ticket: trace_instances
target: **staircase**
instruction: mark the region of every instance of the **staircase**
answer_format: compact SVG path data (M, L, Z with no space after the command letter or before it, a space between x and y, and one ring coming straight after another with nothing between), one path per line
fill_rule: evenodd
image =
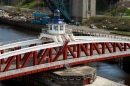
M71 22L70 8L71 6L71 0L43 0L44 2L45 3L46 3L51 11L54 12L55 9L59 9L64 20L65 18L65 21L70 22Z

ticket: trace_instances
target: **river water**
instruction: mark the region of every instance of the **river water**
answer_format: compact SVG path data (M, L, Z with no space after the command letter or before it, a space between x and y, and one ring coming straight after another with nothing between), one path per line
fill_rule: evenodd
M91 63L85 64L91 66L97 69L97 75L101 76L108 79L112 80L116 82L123 83L126 85L130 86L130 74L127 73L122 70L123 69L119 67L118 64L112 64L104 62L93 62L95 63ZM13 27L2 25L0 25L0 43L5 42L5 43L10 41L11 42L13 40L19 41L20 39L31 38L29 37L34 37L38 36L39 33L33 32L22 30L18 31L20 30L17 30L17 28L13 29L15 28ZM0 86L4 86L2 85L0 85ZM10 86L12 86L11 84Z

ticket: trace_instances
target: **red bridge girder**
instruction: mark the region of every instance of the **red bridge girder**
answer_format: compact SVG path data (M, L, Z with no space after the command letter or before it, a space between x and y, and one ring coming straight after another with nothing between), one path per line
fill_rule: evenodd
M29 66L33 66L47 63L54 62L60 60L65 60L69 59L68 52L71 56L69 57L74 58L79 58L83 57L83 55L87 57L87 56L91 56L97 54L103 54L117 52L117 50L122 51L127 51L127 49L130 49L130 44L126 43L111 43L107 42L105 43L91 43L81 44L67 45L68 43L65 44L64 50L60 51L60 54L56 54L63 48L59 47L54 47L46 49L42 49L37 51L28 52L24 54L21 54L10 57L7 59L1 59L0 62L0 72L5 72L10 70L13 65L14 68L12 69L17 69L24 68ZM79 62L72 63L68 64L71 65L83 64L89 62L94 62L99 61L112 59L116 58L120 58L128 56L130 56L130 54L127 55L123 55L115 56L107 58L102 59L104 58L98 59L99 58L92 60L87 60ZM44 67L44 69L28 72L24 74L22 74L16 75L19 76L34 73L41 71L52 70L50 69L60 68L64 66L65 65L59 65L59 66L47 68L46 70ZM14 50L17 50L22 48L19 46L17 47L15 47ZM4 50L0 50L1 54L5 53L4 52ZM32 47L37 45L33 44L29 46ZM2 78L0 78L0 80L5 80ZM16 77L17 76L15 75L12 77ZM7 76L6 78L8 78ZM4 65L6 66L3 66Z

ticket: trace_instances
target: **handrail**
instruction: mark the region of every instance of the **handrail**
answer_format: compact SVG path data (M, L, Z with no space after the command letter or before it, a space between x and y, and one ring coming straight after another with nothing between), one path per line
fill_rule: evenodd
M119 39L124 40L130 41L130 37L123 37L109 34L96 33L86 32L88 31L82 30L74 30L73 28L73 32L76 31L76 32L80 32L84 34L85 33L86 34L90 34L90 36L94 35L92 36L97 36L109 38Z

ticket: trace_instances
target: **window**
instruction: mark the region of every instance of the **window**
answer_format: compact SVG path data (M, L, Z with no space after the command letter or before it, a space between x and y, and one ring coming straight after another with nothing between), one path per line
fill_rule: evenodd
M77 78L75 79L77 80L81 80L81 78L79 77Z
M68 79L73 80L75 79L71 77L71 78Z
M60 26L60 30L63 30L63 26Z
M54 13L54 16L60 16L60 13Z
M65 78L64 76L63 80L67 80L66 76Z
M50 30L52 30L52 25L50 25Z
M58 30L58 26L54 26L54 29L57 31Z

